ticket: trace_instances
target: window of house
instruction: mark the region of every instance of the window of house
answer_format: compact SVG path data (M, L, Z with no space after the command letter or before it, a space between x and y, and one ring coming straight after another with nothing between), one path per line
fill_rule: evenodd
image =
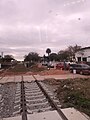
M84 61L87 62L87 58L85 57L81 59Z
M78 62L81 62L81 57L76 58L78 59Z

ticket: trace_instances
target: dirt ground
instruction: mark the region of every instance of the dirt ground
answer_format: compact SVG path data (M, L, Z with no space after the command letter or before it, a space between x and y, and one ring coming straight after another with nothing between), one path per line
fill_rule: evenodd
M80 111L85 113L90 116L90 78L86 78L82 79L81 78L77 78L75 79L59 80L52 79L48 79L44 81L45 83L55 87L56 84L56 88L55 92L60 101L62 108L73 107L79 110Z
M90 78L82 78L84 79L78 78L79 79L74 78L76 79L59 80L51 79L44 80L45 83L50 85L52 86L56 86L56 88L55 92L57 95L57 96L59 99L62 106L62 108L70 107L74 107L79 110L85 113L90 116ZM14 67L9 69L4 73L7 76L8 75L12 76L10 75L34 75L38 74L43 75L61 75L63 74L68 75L69 73L69 71L65 71L51 68L49 71L46 67L39 67L36 65L30 68L27 68L23 65L18 65ZM3 74L3 73L1 74L2 76Z
M56 75L67 74L71 72L57 69L51 68L48 70L47 67L43 67L43 66L38 67L38 65L35 65L29 68L27 68L23 65L21 64L20 64L16 65L16 66L11 68L6 71L5 72L6 77L8 75L23 75L21 74L26 75L34 75L38 74L41 75Z

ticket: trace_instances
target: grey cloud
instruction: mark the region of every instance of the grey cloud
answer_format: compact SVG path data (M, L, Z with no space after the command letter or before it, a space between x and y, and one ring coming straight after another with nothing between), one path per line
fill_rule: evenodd
M89 4L90 6L90 1L88 0L43 0L0 0L0 47L1 45L0 49L1 53L2 51L6 54L12 54L18 59L22 59L25 54L29 54L27 53L33 51L40 53L40 55L46 54L45 53L45 51L47 47L51 48L53 52L57 52L61 49L65 49L68 46L77 44L82 46L86 46L90 45L90 40L89 42L90 36L90 28L89 30L90 22L89 12L90 10ZM78 17L79 18L81 19L79 21Z

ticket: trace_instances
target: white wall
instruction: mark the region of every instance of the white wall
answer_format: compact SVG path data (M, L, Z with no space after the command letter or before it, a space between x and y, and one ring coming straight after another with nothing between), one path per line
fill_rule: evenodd
M90 54L90 49L86 49L84 50L79 51L75 54L76 62L77 60L78 62L77 57L82 57L80 58L87 57L87 62L90 62L90 56L89 58ZM81 60L82 62L82 59Z

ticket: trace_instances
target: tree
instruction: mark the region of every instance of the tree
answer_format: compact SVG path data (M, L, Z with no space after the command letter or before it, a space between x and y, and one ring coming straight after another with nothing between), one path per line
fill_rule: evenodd
M10 59L14 59L15 58L11 55L4 55L4 58Z
M38 61L40 57L39 57L38 53L34 52L30 52L27 56L26 54L25 57L24 61L35 62L37 62Z
M10 61L15 60L13 56L11 55L4 55L3 59L2 57L3 61L8 62L12 62Z
M69 54L69 58L72 57L70 58L75 59L75 54L80 48L81 50L81 46L78 46L77 44L74 46L69 46L67 49L67 50Z
M70 59L69 58L69 54L67 50L62 50L58 52L58 59L62 61Z
M76 45L74 46L69 46L67 49L59 51L58 54L58 58L63 61L64 60L71 60L71 62L74 58L75 60L75 53L82 47L77 45Z
M58 57L57 59L57 54L55 53L51 53L49 56L50 61L54 61L53 60L57 61Z
M47 47L46 52L48 55L48 57L51 52L51 50L52 49L48 48Z

